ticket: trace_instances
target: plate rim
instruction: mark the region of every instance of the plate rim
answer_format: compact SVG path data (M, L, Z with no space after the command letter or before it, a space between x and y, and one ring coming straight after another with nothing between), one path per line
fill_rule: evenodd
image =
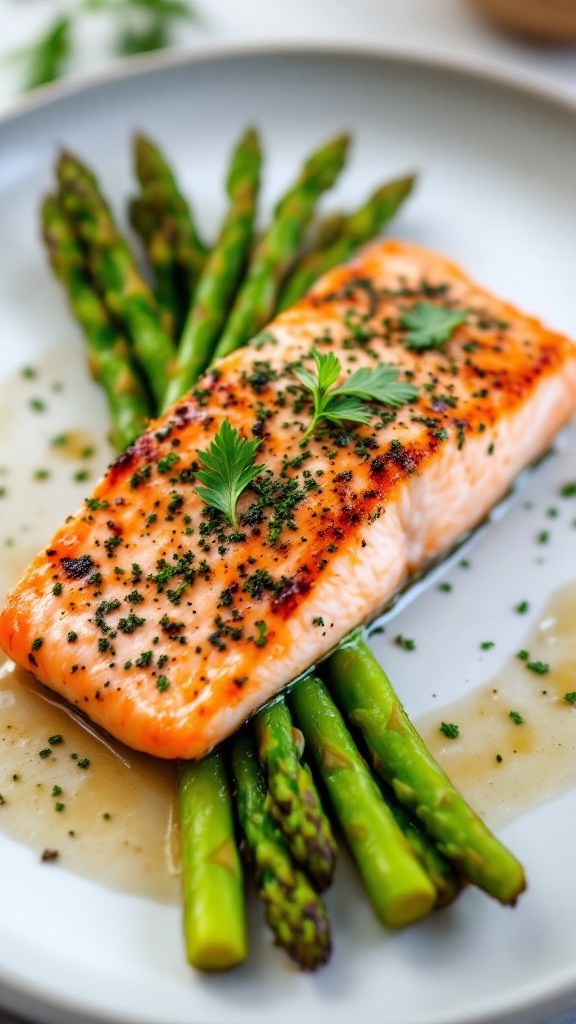
M39 87L23 97L17 97L5 111L0 112L0 135L32 116L46 110L49 114L63 102L78 99L108 85L145 78L187 66L270 57L367 61L451 75L484 85L491 85L519 98L530 97L572 116L576 115L576 95L566 86L551 82L539 73L509 66L497 59L434 52L425 47L383 43L375 44L337 42L257 40L213 41L118 59L112 64ZM576 997L576 967L570 973L565 969L552 976L544 992L540 982L523 987L520 1001L513 992L485 1001L480 1009L467 1015L466 1024L522 1024L543 1020L541 1014L558 1013L574 1005ZM67 1021L71 1024L133 1024L133 1017L121 1012L99 1011L96 1016L86 1005L38 992L34 979L25 990L13 973L0 968L0 1015L4 1007L11 1013L33 1014L41 1022ZM413 1024L461 1024L458 1015L437 1017L414 1018Z
M294 57L366 60L402 65L411 64L420 69L447 73L500 87L519 96L531 96L556 108L561 107L571 114L576 114L576 95L566 86L552 82L538 72L508 66L500 60L475 56L437 53L423 47L381 43L370 45L362 43L260 40L256 41L230 40L203 43L197 46L174 47L159 51L118 58L114 63L37 87L30 92L16 97L8 108L0 113L0 132L31 115L67 99L73 99L100 87L187 66L237 58Z

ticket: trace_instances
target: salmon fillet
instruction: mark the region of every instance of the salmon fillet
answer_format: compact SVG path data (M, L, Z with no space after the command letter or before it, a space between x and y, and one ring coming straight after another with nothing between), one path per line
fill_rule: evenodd
M558 429L572 416L576 403L576 351L573 344L475 285L452 261L418 246L390 241L368 247L354 261L327 274L304 300L278 318L250 346L222 360L198 387L119 457L81 509L70 517L12 590L0 617L0 644L9 656L127 745L163 758L200 758L285 685L321 658L349 631L377 612L409 576L444 552L484 517L522 468L546 450ZM376 404L371 424L324 425L303 449L299 444L311 418L310 398L291 368L302 360L312 369L311 347L338 356L344 375L381 360L400 368L400 379L419 386L418 398L397 410ZM245 435L263 439L256 458L263 472L239 499L240 533L235 533L196 496L198 452L206 449L225 418ZM399 320L416 302L469 311L442 350L411 351Z

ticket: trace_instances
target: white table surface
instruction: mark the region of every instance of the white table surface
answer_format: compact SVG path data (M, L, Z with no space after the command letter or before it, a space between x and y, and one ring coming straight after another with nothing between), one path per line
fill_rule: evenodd
M177 35L178 46L200 49L220 41L293 42L326 43L337 42L374 47L384 45L490 63L529 73L557 86L576 98L576 46L536 46L501 34L487 25L464 0L297 0L195 0L201 18L196 23L182 26ZM55 5L44 0L0 0L0 113L17 104L18 70L4 61L5 55L33 39L54 15ZM109 39L105 25L93 23L80 37L80 49L71 72L88 71L105 66L110 60ZM576 1008L541 1024L576 1024ZM21 1024L18 1020L0 1010L0 1024Z

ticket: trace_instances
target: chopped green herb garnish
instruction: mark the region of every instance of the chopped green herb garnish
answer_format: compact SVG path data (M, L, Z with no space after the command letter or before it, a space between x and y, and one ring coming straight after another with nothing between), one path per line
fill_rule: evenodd
M163 474L168 473L175 464L180 461L180 456L171 451L164 457L158 460L157 467L158 471Z
M517 656L520 660L527 661L529 658L529 652L525 650L520 650L517 654Z
M267 642L268 627L266 621L260 620L255 623L259 631L259 635L255 642L256 646L261 647L265 646Z
M458 724L442 722L440 726L440 730L446 738L455 739L459 737L459 728Z
M170 682L165 675L159 675L156 682L157 689L161 692L165 692L170 686Z
M563 698L565 702L571 705L576 705L576 691L572 691L564 694L564 698Z
M408 651L412 651L416 649L416 644L414 639L407 638L399 634L394 638L394 643L398 646Z
M485 641L480 644L480 646L482 650L486 650L490 649L496 645L493 641Z
M87 769L88 768L90 764L90 760L87 758L82 758L77 761L77 766L83 769Z
M53 796L58 796L62 794L62 787L58 785L54 785L51 794Z
M63 738L61 734L54 734L48 738L48 743L52 746L58 745L63 742Z
M528 612L530 606L528 601L524 600L519 603L519 604L515 606L515 611L520 614L524 614Z
M548 673L550 669L549 664L538 661L532 662L528 661L526 667L533 672L539 675L543 675Z
M513 720L516 725L524 724L524 719L517 711L511 710L509 713L509 717Z

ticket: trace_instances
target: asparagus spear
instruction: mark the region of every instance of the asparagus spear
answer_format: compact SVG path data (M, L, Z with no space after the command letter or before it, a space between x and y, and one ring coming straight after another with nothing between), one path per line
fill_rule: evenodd
M194 300L185 325L178 352L175 374L168 386L164 402L165 409L180 398L195 382L210 361L214 346L223 328L245 266L252 240L259 186L261 162L260 143L256 132L250 128L243 136L233 154L227 184L230 206L219 239L207 260L196 289Z
M234 820L223 755L216 751L200 762L179 764L178 779L178 796L183 872L184 928L188 960L195 967L205 970L218 970L233 967L247 959L247 946L242 869L234 834Z
M392 181L381 186L359 210L345 218L337 237L329 244L320 247L307 254L296 266L283 286L277 306L277 312L281 312L299 300L323 274L351 257L360 246L378 234L384 224L393 217L399 207L411 192L415 179L412 175Z
M151 391L158 402L163 398L174 353L172 341L161 325L157 304L149 288L140 276L128 244L116 227L109 209L91 175L72 154L62 153L58 162L57 169L62 205L88 249L90 265L96 282L103 294L105 302L110 311L124 321L129 332L136 356L146 374Z
M129 200L128 205L128 219L133 230L138 235L146 250L153 236L159 225L159 221L157 215L143 197L137 196Z
M461 875L455 868L440 852L433 840L410 814L386 788L381 792L395 819L430 879L436 891L435 908L442 908L453 902L463 888L464 880Z
M380 921L388 927L399 928L409 925L429 913L435 902L437 891L419 862L385 802L377 785L360 755L338 711L321 680L317 676L309 675L294 685L289 694L289 701L326 787L335 813L357 863L370 899Z
M315 152L306 162L295 185L282 197L276 206L271 224L256 247L246 278L239 292L227 324L214 353L215 359L225 356L248 341L271 319L275 309L280 286L296 255L305 229L313 214L317 202L322 193L333 185L344 164L349 141L348 136L338 136Z
M318 793L309 770L301 763L294 735L293 722L283 697L260 711L254 721L260 759L266 771L269 792L272 798L270 809L276 821L282 829L294 858L310 876L318 891L322 891L330 885L335 866L337 849L329 822L324 813Z
M513 904L525 887L524 873L520 864L489 830L456 790L428 750L404 711L384 672L365 643L362 631L358 629L341 645L327 662L327 674L332 692L352 724L360 729L370 753L374 768L392 787L400 802L414 812L444 854L468 880L479 886L505 904Z
M237 788L236 796L239 819L253 858L258 890L266 908L266 918L279 944L295 962L305 969L314 970L327 961L331 951L330 928L325 906L302 871L294 864L283 835L269 811L267 790L263 772L258 760L254 743L248 730L244 730L232 739L232 766Z
M182 327L184 312L182 290L179 286L173 227L167 218L162 222L143 197L133 197L128 204L128 218L132 228L141 241L154 277L154 293L161 313L163 325L172 338L178 338Z
M41 210L43 233L50 261L55 273L67 291L73 314L85 333L88 343L90 367L94 377L102 384L107 398L112 425L111 434L112 443L121 450L133 441L145 429L149 416L148 399L143 385L130 357L130 348L126 340L112 321L87 274L85 266L85 256L57 198L50 195L45 198Z
M174 267L183 271L186 279L187 299L189 299L204 264L208 251L200 236L190 208L180 189L169 163L157 145L150 138L138 133L134 139L134 154L135 170L142 189L143 198L150 211L155 215L158 228L167 227L173 238Z

